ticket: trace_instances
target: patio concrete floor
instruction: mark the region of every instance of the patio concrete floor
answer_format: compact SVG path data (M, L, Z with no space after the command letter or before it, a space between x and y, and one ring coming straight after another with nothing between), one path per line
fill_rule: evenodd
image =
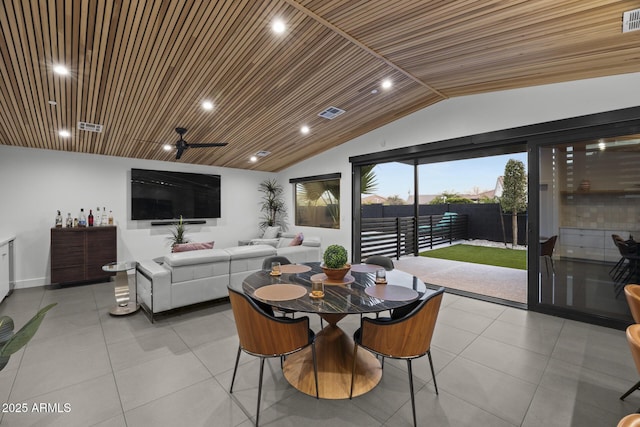
M522 270L463 262L423 257L406 256L394 261L395 267L400 270L413 274L426 283L507 300L522 303L527 303L527 270Z

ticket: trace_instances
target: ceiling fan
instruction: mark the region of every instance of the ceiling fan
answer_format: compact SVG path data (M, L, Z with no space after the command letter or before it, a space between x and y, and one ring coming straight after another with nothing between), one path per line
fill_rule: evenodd
M188 143L182 138L187 132L187 128L178 127L174 130L179 134L180 138L175 144L176 150L176 160L180 159L185 150L189 148L194 148L217 147L222 147L227 145L227 143Z

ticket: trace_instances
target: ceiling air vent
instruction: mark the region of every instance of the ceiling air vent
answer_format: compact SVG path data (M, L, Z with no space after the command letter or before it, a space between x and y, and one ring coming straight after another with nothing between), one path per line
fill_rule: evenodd
M259 157L265 157L270 154L270 152L265 150L258 151L255 155Z
M318 114L319 116L330 120L346 112L345 111L339 108L331 106L326 109Z
M623 13L623 33L640 30L640 9L637 9L629 11Z
M101 133L103 128L103 125L84 122L78 122L78 129L84 131Z

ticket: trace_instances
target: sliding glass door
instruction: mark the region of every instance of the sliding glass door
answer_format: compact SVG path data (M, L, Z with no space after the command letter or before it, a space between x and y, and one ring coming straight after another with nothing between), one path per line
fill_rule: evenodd
M638 254L633 237L640 237L640 134L557 144L539 147L539 218L540 262L538 278L539 304L564 311L622 321L631 321L623 290L625 284L638 282L638 264L634 258ZM624 257L616 238L633 248L633 256ZM549 239L555 237L555 245L549 245Z

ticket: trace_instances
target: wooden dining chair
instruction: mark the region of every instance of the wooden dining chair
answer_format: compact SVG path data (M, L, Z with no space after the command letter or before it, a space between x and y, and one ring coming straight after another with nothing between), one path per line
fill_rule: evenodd
M635 323L640 323L640 285L634 284L629 284L624 287L625 296L633 318Z
M287 258L283 256L269 256L271 257L267 257L263 260L262 269L262 270L269 271L271 270L271 266L273 262L278 262L282 265L286 265L291 264L290 260Z
M631 352L638 374L640 374L640 324L634 324L629 326L626 330L626 335L627 339ZM635 391L640 389L640 381L635 384L626 392L620 397L620 400L623 400Z
M259 420L264 364L265 358L283 357L311 346L313 362L316 392L316 398L319 398L316 354L315 345L315 334L309 327L309 317L301 317L294 319L275 317L266 313L249 297L243 293L228 287L229 296L238 334L239 342L238 350L229 392L232 393L241 351L260 358L260 366L256 418L255 426L258 426Z
M622 418L617 425L617 427L640 427L640 413L633 413L635 414L630 414Z
M357 359L356 355L358 347L362 347L383 358L403 359L407 361L414 426L417 425L416 420L414 391L412 369L412 360L427 355L429 360L436 395L438 391L430 350L431 341L444 292L444 288L441 287L434 293L425 298L415 309L402 318L396 319L380 319L362 318L361 326L354 334L354 350L350 397L352 398Z
M282 265L287 265L291 264L290 260L283 256L272 256L266 257L263 261L262 266L262 270L266 271L270 271L272 267L271 267L273 262L278 262ZM290 310L271 307L272 311L276 310L282 314L282 316L287 316L289 313L293 319L295 316L295 310Z
M383 267L385 270L390 271L394 269L394 264L392 259L388 257L379 255L372 255L365 259L365 264L377 265Z

